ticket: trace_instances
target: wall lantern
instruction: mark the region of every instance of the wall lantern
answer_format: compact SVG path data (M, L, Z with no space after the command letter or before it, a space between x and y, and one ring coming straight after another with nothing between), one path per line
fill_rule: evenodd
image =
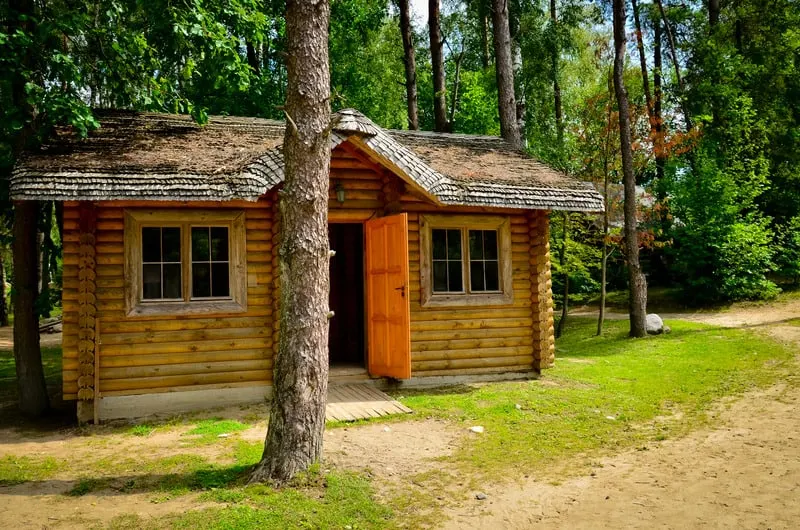
M343 204L345 201L345 190L341 182L337 181L335 184L334 189L336 193L336 198L338 203Z

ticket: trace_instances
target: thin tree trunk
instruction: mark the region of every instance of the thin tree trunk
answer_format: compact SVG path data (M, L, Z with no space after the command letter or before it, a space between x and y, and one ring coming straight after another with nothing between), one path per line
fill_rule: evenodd
M36 247L38 205L37 201L15 201L14 206L13 248L14 268L14 352L20 408L24 414L34 417L40 416L50 407L43 370L39 338L39 325L36 307L39 263Z
M498 91L498 103L501 131L501 136L509 142L516 148L521 148L522 144L519 125L517 119L517 109L515 93L511 43L509 23L508 0L493 0L493 31L495 54L495 62Z
M50 265L54 248L51 233L52 229L53 205L53 201L46 201L42 203L42 228L41 233L42 237L41 248L41 284L39 293L39 303L40 317L50 317L50 290L49 285L51 278L51 274Z
M450 127L447 117L447 107L446 94L445 71L443 55L443 41L440 24L440 7L439 0L429 0L429 25L430 47L432 63L433 84L434 92L434 130L437 132L449 132Z
M614 84L619 114L620 141L624 189L624 232L626 244L626 255L629 274L630 298L629 302L630 322L630 335L634 337L646 337L646 281L641 269L639 258L636 186L633 166L633 161L629 106L627 90L624 84L624 66L626 52L625 9L625 0L613 0L613 18L615 51L614 70Z
M460 83L461 66L465 55L464 46L462 42L462 48L460 53L455 57L455 67L453 83L453 87L451 95L451 100L449 120L450 128L452 129L454 123L456 110L458 102L458 98Z
M564 280L564 289L562 299L562 307L561 316L555 331L555 338L561 337L568 313L569 287L569 273L567 263L567 253L570 216L569 212L564 212L563 217L563 231L562 246L560 254L560 265L562 269Z
M0 247L0 327L7 327L9 324L7 303L6 290L5 260L5 249Z
M663 6L662 0L655 0L659 10L664 26L664 31L667 35L667 39L674 68L679 91L679 97L680 105L685 122L685 128L687 132L692 130L693 126L693 122L687 108L685 100L685 87L677 54L676 42Z
M248 64L257 75L260 71L259 57L253 44L248 40L246 43L246 48L247 60Z
M658 187L660 195L657 197L661 203L666 199L666 191L663 182L666 160L667 152L666 154L664 123L662 113L662 102L663 98L662 81L662 33L661 24L658 20L654 20L654 29L653 54L654 61L653 82L653 92L654 96L653 107L653 112L656 130L656 142L655 146L656 166L656 178L660 184Z
M606 134L603 152L603 166L604 180L603 193L604 201L603 224L603 238L601 268L601 288L597 331L596 335L600 337L604 325L607 294L607 271L608 259L610 255L608 249L608 240L610 228L609 202L609 182L610 178L609 163L610 153L612 108L611 99L613 96L613 75L610 75L608 81L608 94L606 120Z
M37 246L37 223L38 203L33 201L15 201L12 251L14 268L14 352L20 410L28 416L40 416L48 410L49 402L41 357L38 320L36 312L39 265ZM22 72L33 69L32 49L22 58L21 65L11 77L11 92L13 108L17 111L24 124L23 129L14 140L13 153L15 158L21 154L34 132L34 112L27 99L26 85L29 81ZM37 31L33 0L11 0L8 5L9 34L13 34L18 30L30 35Z
M554 39L554 44L552 52L552 64L553 82L554 100L557 140L559 151L559 157L563 156L564 140L563 112L562 107L562 98L559 80L559 48L557 39ZM550 0L550 11L551 23L557 36L557 23L558 25L556 0Z
M274 371L274 391L263 457L251 476L251 481L268 481L280 486L321 459L328 380L329 245L327 204L330 166L330 79L328 49L328 34L330 7L328 0L288 0L286 20L287 70L288 75L286 107L287 123L284 141L285 182L280 201L282 232L279 254L281 291L280 314L280 336Z
M418 111L418 105L416 71L415 52L411 22L409 4L409 0L398 0L398 4L400 15L400 27L403 44L404 52L405 80L407 103L408 125L410 130L419 130Z
M489 42L489 16L484 12L480 15L481 31L481 57L482 65L484 70L488 69L491 63L491 58ZM485 8L481 8L483 11Z
M641 71L645 101L650 121L651 134L655 132L655 123L653 115L653 104L649 80L648 69L644 45L642 28L641 24L639 6L637 0L631 0L634 21L636 33L636 39Z
M720 0L708 0L709 25L712 29L718 25L720 14Z

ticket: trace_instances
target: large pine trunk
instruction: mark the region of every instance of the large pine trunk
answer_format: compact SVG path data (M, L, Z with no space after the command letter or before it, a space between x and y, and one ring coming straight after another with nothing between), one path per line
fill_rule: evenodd
M36 240L37 234L38 203L33 201L15 201L14 206L13 249L14 273L14 294L13 298L14 312L14 352L20 408L23 413L32 417L41 416L49 407L49 402L42 364L36 306L38 293L39 263Z
M522 147L519 125L517 119L517 108L514 87L514 79L511 42L509 23L508 0L493 0L493 37L495 52L495 62L498 91L498 102L501 130L501 136L517 148Z
M624 191L624 228L626 255L629 274L629 290L630 335L634 337L646 337L646 306L647 292L646 281L641 269L639 257L636 185L633 167L633 162L629 102L624 80L624 65L626 52L625 13L625 0L613 0L613 18L615 51L614 70L614 85L618 107L621 151Z
M447 116L447 109L445 75L443 52L443 41L440 24L440 5L439 0L429 0L429 31L434 93L434 130L437 132L449 132L450 126Z
M285 184L281 193L280 206L282 232L279 252L281 289L279 346L274 368L274 391L263 458L251 476L251 481L268 481L278 485L284 484L298 473L306 470L321 458L328 382L328 349L329 250L327 205L329 182L330 150L330 125L328 35L330 9L328 0L288 0L286 20L287 68L286 130L283 150L285 162Z
M409 0L398 0L398 5L400 16L400 27L404 51L405 81L407 102L408 124L410 130L419 130L418 113L415 50L414 46L409 4Z

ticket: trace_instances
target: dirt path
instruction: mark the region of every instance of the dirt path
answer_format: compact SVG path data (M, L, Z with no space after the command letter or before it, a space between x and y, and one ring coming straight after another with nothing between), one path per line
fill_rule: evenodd
M445 528L527 528L538 526L553 528L796 528L800 522L800 415L800 389L796 382L745 395L740 399L719 408L717 426L680 439L653 444L644 450L629 452L605 459L590 475L554 485L528 480L490 490L486 500L467 499L450 512ZM666 319L682 319L729 327L763 326L763 330L779 340L800 347L800 327L784 325L787 320L800 318L800 300L773 306L746 307L721 313L697 313L689 315L662 315Z

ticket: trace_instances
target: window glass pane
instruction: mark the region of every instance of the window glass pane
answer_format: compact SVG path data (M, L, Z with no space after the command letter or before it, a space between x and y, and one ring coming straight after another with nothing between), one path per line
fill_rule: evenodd
M448 290L452 292L459 292L463 291L462 272L462 263L459 261L448 261L448 271L449 275L448 282Z
M143 299L161 299L161 264L145 264L143 267Z
M210 276L210 263L192 263L192 297L208 297L211 295Z
M192 253L191 257L192 261L209 261L209 227L192 227L191 231L192 243L191 249Z
M485 291L484 272L484 261L470 261L470 286L472 291Z
M211 265L212 269L212 288L211 295L215 297L226 297L230 295L229 286L229 267L228 263L214 263Z
M144 227L142 230L142 258L144 263L153 262L161 262L161 229L158 227Z
M445 292L448 290L447 271L447 261L435 261L433 264L433 290L436 292Z
M447 258L451 260L454 259L461 259L461 230L447 230Z
M181 291L182 291L181 282L181 266L178 262L173 264L163 264L163 281L164 291L163 298L170 299L175 299L182 298Z
M499 278L498 261L485 261L485 289L488 291L500 291L499 282Z
M469 245L470 259L472 260L483 259L483 231L475 230L469 230Z
M162 231L162 261L167 262L181 262L181 257L180 228L176 227L165 227L161 229Z
M498 256L497 230L487 230L486 231L482 231L483 235L484 242L483 246L484 250L484 258L496 260Z
M446 259L447 255L447 251L446 236L447 232L446 230L434 229L432 232L432 241L433 245L432 253L433 259Z
M213 227L210 229L211 241L211 261L229 261L228 252L228 227Z

